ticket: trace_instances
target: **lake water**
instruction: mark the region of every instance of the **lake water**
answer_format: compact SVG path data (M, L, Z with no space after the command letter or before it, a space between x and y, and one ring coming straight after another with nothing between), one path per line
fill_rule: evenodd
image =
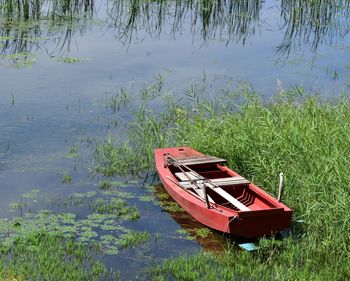
M348 92L350 84L350 9L348 1L322 1L318 7L303 1L302 10L295 1L106 1L77 1L68 10L51 8L49 0L44 2L41 21L34 18L25 21L19 16L13 16L13 22L9 24L4 13L0 15L0 214L4 217L19 216L24 212L50 208L56 212L74 212L83 217L91 213L88 200L80 205L64 207L58 203L76 192L96 191L92 198L105 197L97 188L101 177L90 175L95 139L103 139L110 133L122 140L126 139L125 130L111 126L117 117L109 105L111 99L121 87L135 91L154 82L155 77L162 77L166 89L179 97L191 83L205 79L216 89L228 83L233 87L242 82L248 83L267 99L283 88L303 87L306 92L319 94L326 97L336 97ZM152 186L158 180L133 180L124 189L135 195L127 201L140 207L142 215L137 222L122 222L130 228L151 233L151 240L140 248L131 248L103 258L106 264L120 271L123 279L134 279L149 263L183 253L197 251L203 246L216 247L204 239L190 240L178 231L183 227L191 229L202 227L187 219L178 219L151 202L138 199L142 196L157 193L146 188ZM23 194L34 189L40 190L38 199L24 210L11 210L11 204L23 200ZM118 122L128 122L137 108L131 106L120 110ZM63 175L71 175L71 184L62 184ZM77 151L78 157L67 157L73 146ZM222 241L217 235L213 244L219 245ZM57 14L53 19L45 15Z

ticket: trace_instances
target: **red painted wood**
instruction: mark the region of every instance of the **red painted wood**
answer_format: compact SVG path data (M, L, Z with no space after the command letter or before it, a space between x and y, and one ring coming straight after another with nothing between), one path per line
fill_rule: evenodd
M155 149L155 156L156 166L161 180L164 186L173 199L193 217L201 223L219 231L224 232L243 237L254 237L267 236L290 227L292 215L292 210L280 202L263 190L251 183L245 187L241 187L248 195L245 200L249 203L248 207L251 211L238 211L216 204L211 204L212 208L208 209L205 202L198 197L183 189L167 178L168 175L174 182L178 181L169 168L165 164L165 160L164 155L169 154L176 158L199 156L204 155L199 152L189 147L177 147L173 148ZM215 170L227 172L228 176L237 176L238 174L227 167L216 164ZM229 193L234 194L233 186L223 188ZM194 170L200 165L194 165L190 167ZM205 173L208 172L202 170L206 167L202 165L201 171ZM207 173L208 175L212 174L214 178L216 173ZM238 199L240 196L234 196Z

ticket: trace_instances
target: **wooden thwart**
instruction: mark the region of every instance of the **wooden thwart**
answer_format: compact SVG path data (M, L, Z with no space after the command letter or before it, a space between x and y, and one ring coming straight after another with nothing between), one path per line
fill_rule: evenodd
M249 184L250 182L246 179L240 176L233 176L235 177L218 178L208 180L212 183L219 186L224 186L242 184ZM189 185L192 179L198 183L205 180L205 178L192 172L186 172L187 176L183 173L175 173L175 175L180 181L184 182L188 182Z
M175 176L182 181L199 180L204 180L204 177L202 177L196 173L192 172L188 172L184 173L178 172L180 173L175 173Z
M227 160L220 158L212 156L204 155L205 156L200 156L181 158L174 158L178 165L193 165L198 164L215 163L219 163L226 162Z

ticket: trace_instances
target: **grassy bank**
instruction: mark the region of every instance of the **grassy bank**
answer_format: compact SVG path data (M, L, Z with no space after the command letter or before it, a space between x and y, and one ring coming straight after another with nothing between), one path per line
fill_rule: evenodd
M237 278L263 280L346 280L350 278L350 217L348 213L350 206L350 175L348 171L350 164L350 101L346 98L335 101L322 100L316 97L299 97L299 89L282 95L267 103L261 102L259 98L246 90L241 96L232 93L223 98L218 98L211 102L196 102L190 105L169 102L166 114L156 114L143 108L130 130L130 141L126 144L115 144L111 139L97 146L97 170L103 172L105 167L115 167L114 173L126 172L127 167L133 166L135 171L153 167L153 148L174 145L188 145L204 153L215 155L229 160L229 165L247 178L261 186L273 195L277 195L278 173L283 171L286 178L286 189L284 202L294 210L294 217L291 237L282 241L260 239L261 248L253 254L232 251L228 251L220 257L204 254L182 257L166 261L151 272L154 278L165 280L170 276L176 280L219 280L232 280Z

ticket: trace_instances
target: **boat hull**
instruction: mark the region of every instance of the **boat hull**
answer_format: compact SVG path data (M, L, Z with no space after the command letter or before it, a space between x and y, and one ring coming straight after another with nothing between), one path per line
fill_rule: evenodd
M237 236L251 238L271 235L282 230L290 227L292 212L288 207L281 203L261 189L252 184L247 187L260 197L273 207L257 209L249 211L241 211L233 210L217 204L210 204L210 208L207 208L206 202L198 196L189 192L177 184L177 180L165 162L165 155L169 154L178 157L182 157L201 156L202 154L188 147L177 148L155 149L156 164L160 179L167 191L176 202L187 212L198 221L207 226L222 232L231 234ZM226 166L222 169L228 169Z

